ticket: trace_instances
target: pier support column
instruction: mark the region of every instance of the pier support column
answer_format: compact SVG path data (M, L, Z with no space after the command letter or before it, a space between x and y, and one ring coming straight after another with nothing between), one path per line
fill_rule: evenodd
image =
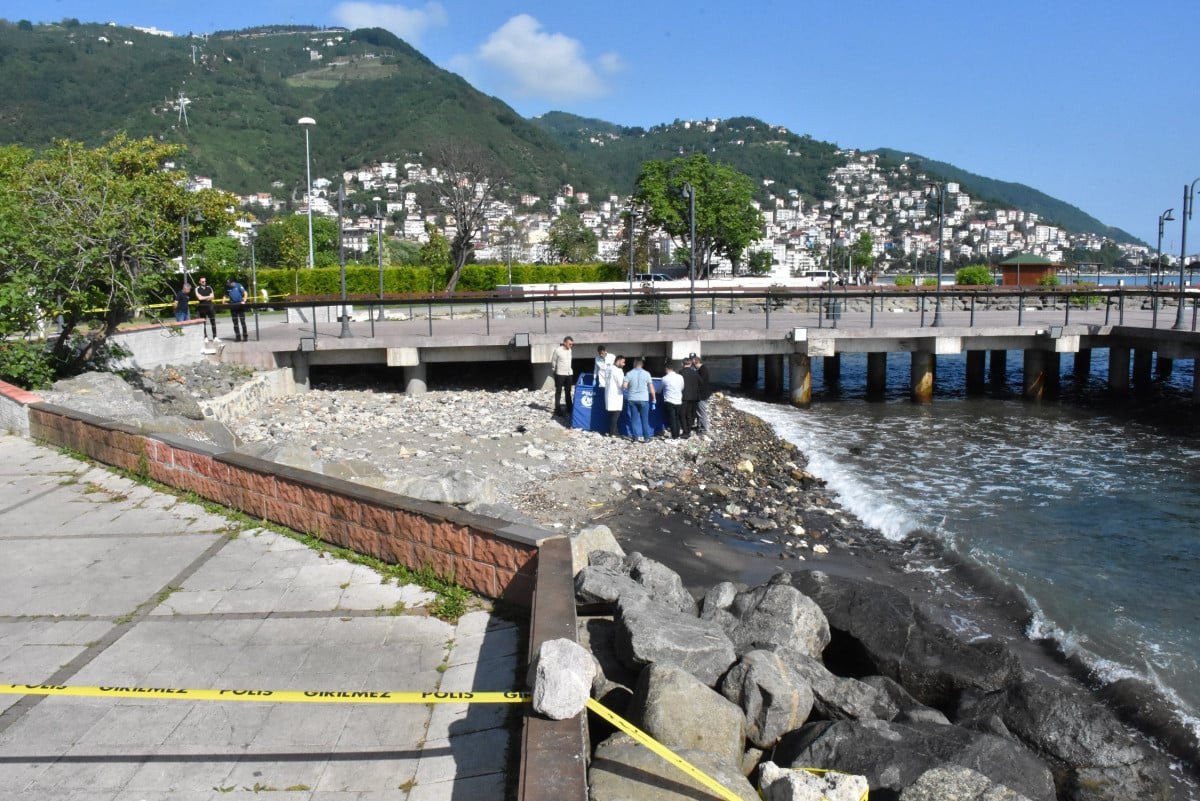
M403 376L405 387L405 394L411 396L424 395L427 390L427 367L424 363L415 365L403 367Z
M1152 370L1153 352L1147 348L1135 348L1133 360L1133 386L1139 391L1145 391L1150 387Z
M551 367L549 363L536 363L531 363L531 380L530 389L534 391L554 391L554 385L553 378L551 374Z
M812 392L811 357L806 354L792 353L789 357L790 379L790 389L789 394L790 402L796 406L806 406L810 404Z
M1123 395L1128 392L1130 385L1130 350L1125 347L1110 347L1108 362L1108 384L1111 391L1116 394Z
M966 394L971 395L982 395L985 389L985 373L986 351L976 350L969 350L966 354Z
M764 390L768 396L779 396L783 394L783 356L780 354L764 355Z
M292 354L292 361L293 379L298 391L305 392L311 390L309 361L306 353L298 351Z
M989 380L993 387L1002 386L1006 383L1007 367L1007 350L992 350L990 353L990 359Z
M1195 359L1193 365L1193 378L1192 397L1193 403L1200 403L1200 359Z
M1092 355L1091 349L1086 348L1078 350L1074 355L1073 373L1076 379L1081 382L1086 382L1090 375L1090 371Z
M743 390L751 390L757 385L759 374L759 361L758 356L743 356L741 359L741 368L740 385Z
M1159 379L1164 380L1169 379L1173 371L1173 365L1174 359L1158 355L1156 358L1156 374Z
M933 398L935 355L929 351L913 351L911 355L911 396L913 401L919 403L931 403Z
M1035 349L1028 349L1024 351L1023 376L1023 396L1028 400L1040 401L1044 396L1046 389L1046 371L1047 365L1046 352Z
M824 383L828 386L835 386L840 382L841 366L841 359L840 354L833 354L835 355L823 357L823 377Z
M887 352L870 352L867 357L867 383L866 392L868 400L878 400L883 398L886 388Z
M1059 395L1061 386L1061 353L1056 351L1044 351L1045 363L1045 380L1046 390L1050 397L1056 397Z

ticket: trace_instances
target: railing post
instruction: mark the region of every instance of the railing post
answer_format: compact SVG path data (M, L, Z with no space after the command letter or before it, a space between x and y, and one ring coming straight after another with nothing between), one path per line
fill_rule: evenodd
M1124 325L1124 304L1125 296L1123 291L1118 291L1119 307L1119 325Z
M600 331L604 333L605 327L604 296L600 296ZM615 310L615 300L614 302L614 312Z
M490 302L486 299L484 300L485 312L485 316L486 334L490 336Z
M433 299L431 294L428 300L427 308L428 316L428 332L429 336L433 336Z
M1191 331L1195 333L1197 326L1197 299L1193 298L1192 300L1193 310L1191 327Z
M710 295L710 307L711 327L712 331L716 329L716 321L717 317L716 308L716 295Z
M971 296L969 324L970 327L975 327L975 322L976 300L977 296L973 293Z
M875 307L874 303L875 297L873 294L868 296L869 302L869 328L875 328Z
M543 333L548 333L548 301L543 298Z
M925 306L925 295L923 292L919 297L920 321L920 327L925 327L925 322L926 309Z
M370 337L375 339L375 315L373 307L373 304L368 303L368 313L370 320Z
M1153 295L1151 300L1152 312L1152 329L1157 329L1158 301L1157 295Z
M1072 295L1068 294L1064 298L1065 302L1064 325L1069 325L1070 321L1070 306Z
M769 330L770 328L771 299L768 292L765 298L765 317L766 329Z
M1024 290L1019 288L1018 291L1018 308L1017 325L1020 326L1023 324L1024 298Z
M316 304L312 303L310 309L313 325L313 332L314 346L316 342L318 335L317 325Z
M1111 307L1111 294L1104 296L1105 306L1105 313L1104 324L1108 325L1109 323Z

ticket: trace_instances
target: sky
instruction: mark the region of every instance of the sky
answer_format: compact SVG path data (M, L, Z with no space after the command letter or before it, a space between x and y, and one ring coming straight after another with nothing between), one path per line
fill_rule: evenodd
M167 2L160 0L0 0L0 18L51 23L65 18L155 27L180 35L271 24L388 28L430 58L529 118L556 109L624 125L650 126L675 120L749 115L848 148L889 147L921 154L991 178L1024 183L1069 203L1156 246L1159 215L1173 207L1175 220L1165 225L1163 252L1179 254L1184 187L1200 176L1200 0L1014 0L986 3L939 0L758 0L745 3L687 0L572 2L560 0L416 0L406 3L299 0ZM1200 252L1200 221L1189 238L1188 252Z

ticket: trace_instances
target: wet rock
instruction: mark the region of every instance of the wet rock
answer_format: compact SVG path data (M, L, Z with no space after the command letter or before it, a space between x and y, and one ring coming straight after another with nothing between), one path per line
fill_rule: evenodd
M623 662L630 667L638 667L652 663L679 667L695 676L707 686L712 687L736 659L733 644L721 628L715 624L644 599L622 597L619 604L617 651Z

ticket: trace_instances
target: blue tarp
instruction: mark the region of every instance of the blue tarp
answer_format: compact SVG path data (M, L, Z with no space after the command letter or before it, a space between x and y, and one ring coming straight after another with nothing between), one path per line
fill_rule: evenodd
M574 390L574 405L571 423L571 427L604 433L608 431L608 416L604 401L604 391L595 384L595 375L591 373L581 373L578 378ZM662 395L661 379L654 377L653 382L658 403L649 415L652 431L656 434L667 429L661 401ZM624 403L622 413L619 419L618 430L620 434L629 435L631 430L629 422L628 405Z

